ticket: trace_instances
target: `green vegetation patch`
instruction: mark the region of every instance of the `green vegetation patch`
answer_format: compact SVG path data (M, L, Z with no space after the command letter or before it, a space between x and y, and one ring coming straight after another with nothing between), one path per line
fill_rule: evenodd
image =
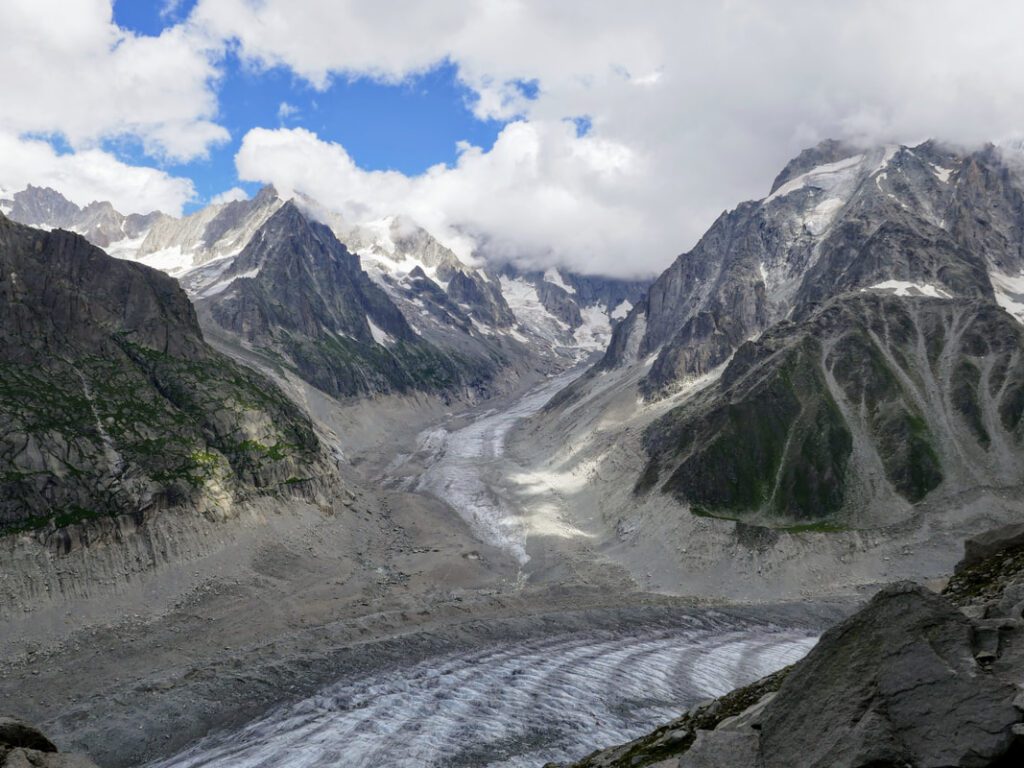
M668 413L647 435L650 459L638 490L655 485L660 466L678 463L662 488L711 516L749 520L767 515L790 520L815 520L832 515L843 506L846 468L852 449L852 438L815 362L819 353L816 342L809 340L793 348L749 386L741 380L731 389L684 405Z

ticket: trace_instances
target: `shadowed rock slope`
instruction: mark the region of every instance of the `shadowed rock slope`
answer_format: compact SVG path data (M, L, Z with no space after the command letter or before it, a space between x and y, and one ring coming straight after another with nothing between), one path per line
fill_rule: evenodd
M124 515L143 516L178 506L223 515L239 499L271 493L294 493L333 473L308 420L275 386L212 350L203 340L191 303L174 280L148 267L111 258L80 236L63 231L43 232L0 218L0 533L61 528L75 523Z
M911 583L895 584L881 591L864 608L826 633L806 658L786 670L690 710L678 719L629 744L598 752L574 764L572 768L711 768L947 768L952 766L1006 768L1024 763L1024 527L1017 526L989 533L975 555L962 563L941 596Z

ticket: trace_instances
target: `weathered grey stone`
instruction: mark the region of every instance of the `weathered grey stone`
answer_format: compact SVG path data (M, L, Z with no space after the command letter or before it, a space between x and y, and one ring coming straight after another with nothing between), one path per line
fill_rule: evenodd
M734 768L757 768L758 743L758 733L748 730L726 730L700 731L692 746L679 760L679 768L720 768L725 765Z
M1006 753L1013 740L1012 727L1021 717L1013 702L1018 690L1014 682L1001 676L984 674L972 657L972 623L945 599L915 585L902 584L885 589L864 609L829 632L789 676L764 715L760 745L765 768L864 766L879 758L880 749L887 760L899 759L921 768L944 766L982 766Z
M43 733L33 726L17 718L6 716L0 716L0 768L96 768L95 764L87 758L76 755L59 754L57 748Z
M987 558L1005 549L1019 546L1024 544L1024 523L1018 523L1004 526L984 532L965 541L964 546L964 555L955 570L958 572Z

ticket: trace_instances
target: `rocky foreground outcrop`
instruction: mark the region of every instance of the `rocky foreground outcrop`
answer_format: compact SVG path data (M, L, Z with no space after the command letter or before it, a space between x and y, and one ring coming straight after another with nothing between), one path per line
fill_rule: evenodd
M41 732L27 723L12 717L0 716L0 768L96 768L95 763L83 756L59 753L56 746Z
M1008 767L1024 764L1024 525L994 531L967 545L967 556L941 595L913 583L897 583L879 592L864 608L826 633L807 657L790 668L686 712L682 717L631 743L597 752L574 764L571 768L608 768L654 766L661 768L886 768Z

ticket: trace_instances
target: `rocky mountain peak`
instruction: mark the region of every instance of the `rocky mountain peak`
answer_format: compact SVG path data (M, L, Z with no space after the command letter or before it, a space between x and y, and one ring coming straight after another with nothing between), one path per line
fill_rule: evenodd
M1024 262L1024 183L996 149L960 150L936 143L851 149L834 141L800 154L766 199L746 202L720 216L692 250L679 256L617 328L599 369L613 381L638 381L644 409L666 409L647 426L643 441L648 460L635 485L638 499L660 491L695 513L773 529L806 526L865 528L908 522L922 508L951 511L965 494L1019 485L1024 461L1024 367ZM600 389L599 375L576 382L560 401L570 405ZM986 497L987 509L1004 510L1002 497Z
M79 206L65 198L60 192L48 187L39 187L29 184L26 189L13 195L13 204L9 215L15 221L32 226L40 226L68 228L80 210Z
M273 184L266 184L261 188L253 199L261 203L266 203L281 198L276 188Z
M766 199L741 204L718 219L693 250L680 256L650 288L647 304L633 311L643 315L623 323L604 360L611 367L653 355L657 358L643 386L648 395L668 390L674 382L709 372L725 361L739 345L785 317L806 317L827 301L847 292L870 290L906 295L994 299L1024 317L1024 306L1016 300L1024 288L1014 282L1023 267L1019 245L1024 225L1024 186L992 147L966 153L930 141L913 147L889 146L857 148L843 142L827 141L803 152L787 164Z
M827 138L814 147L803 150L794 158L788 162L772 183L770 193L774 193L782 186L793 179L817 167L846 159L856 155L861 151L850 143Z

